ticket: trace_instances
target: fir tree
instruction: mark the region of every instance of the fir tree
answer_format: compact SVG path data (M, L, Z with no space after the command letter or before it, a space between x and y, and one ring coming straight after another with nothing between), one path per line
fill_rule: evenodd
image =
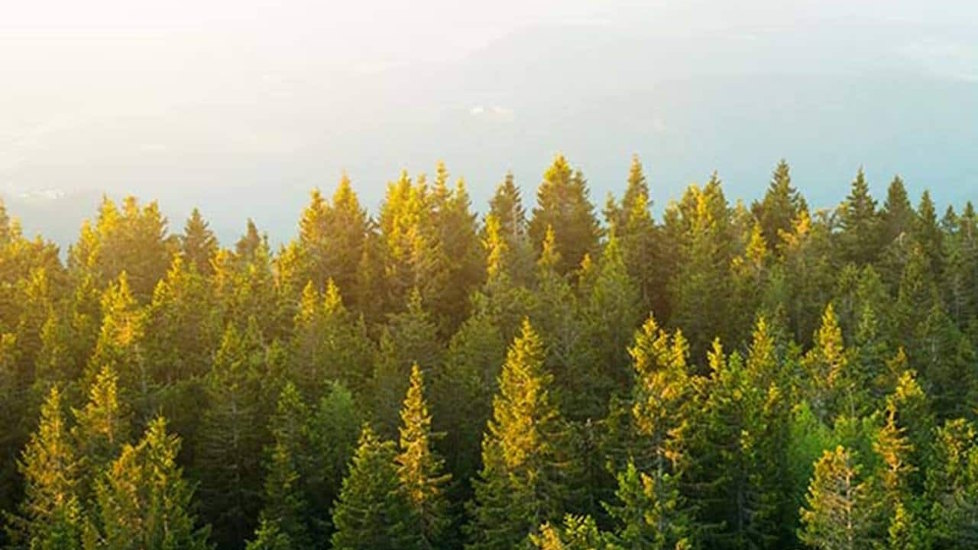
M563 275L568 274L579 266L585 255L593 255L597 248L600 230L593 212L594 208L589 199L587 186L582 174L573 170L564 156L558 154L545 173L537 194L537 206L533 211L528 230L531 241L539 246L543 242L549 227L555 232L555 246L561 257L555 267L557 272Z
M300 474L308 464L304 452L308 444L307 424L308 410L295 386L287 382L279 395L276 413L271 420L272 445L266 449L264 492L264 506L260 515L260 525L256 535L256 541L262 538L262 530L273 529L275 534L283 536L297 548L308 546L310 542L306 525L308 512ZM265 534L266 539L271 534Z
M37 430L31 437L19 463L19 470L25 481L25 495L20 507L20 516L9 516L8 534L13 542L21 544L23 548L56 549L80 549L83 519L83 512L78 493L79 473L79 463L62 410L62 397L56 386L51 391L41 409L40 423Z
M799 538L805 544L814 548L838 550L868 548L872 531L871 502L867 484L860 477L860 466L850 451L839 445L835 450L826 450L815 466L814 476L809 487L805 508L801 509L802 528L799 532Z
M764 241L770 246L771 250L777 250L781 248L782 234L789 234L792 230L795 222L802 210L807 210L807 205L796 188L792 186L789 166L783 158L778 164L773 172L769 186L762 201L752 205L752 211L759 223Z
M838 214L841 232L838 236L845 260L860 265L875 262L879 247L877 227L879 222L875 201L870 194L863 170L860 168L855 179L852 183L850 193L840 207Z
M409 550L415 548L424 548L416 528L417 521L408 498L402 489L394 461L396 452L393 442L380 440L369 427L365 425L360 436L358 447L348 475L343 481L343 487L333 511L333 519L336 529L331 539L332 547L337 549L392 550Z
M561 456L562 420L557 409L550 399L551 376L543 370L544 352L540 338L528 321L524 321L521 334L511 346L499 380L499 392L493 402L493 411L483 442L483 468L475 484L475 499L470 508L474 521L469 525L470 549L511 548L523 541L527 534L545 522L559 518L564 509L565 489L561 482L561 471L566 469L566 460Z
M261 471L260 464L263 433L255 428L259 423L258 374L264 357L253 324L243 336L232 324L228 327L206 382L207 405L202 414L198 445L195 477L200 480L200 494L204 504L201 510L204 519L213 526L215 542L224 547L243 545L243 541L254 532L261 500Z
M188 266L193 266L199 273L208 275L214 272L212 263L219 247L217 239L198 209L194 208L186 222L183 233L180 237L181 254L184 261Z
M431 448L432 441L442 435L431 431L431 418L424 395L424 384L420 368L415 364L411 369L410 383L400 415L401 419L399 453L395 458L398 468L398 476L419 524L421 546L425 548L436 548L440 546L450 521L444 486L451 478L450 474L442 474L444 462Z
M197 529L192 511L193 488L182 476L182 470L175 464L181 441L175 435L167 434L165 421L161 416L150 423L142 440L136 446L128 445L124 446L119 457L95 487L100 516L101 531L96 547L112 548L167 549L173 548L204 549L211 547L207 541L208 529Z
M612 550L618 548L608 540L608 535L600 532L593 518L585 516L566 515L562 524L556 526L548 523L540 527L539 534L530 535L531 547L540 550Z

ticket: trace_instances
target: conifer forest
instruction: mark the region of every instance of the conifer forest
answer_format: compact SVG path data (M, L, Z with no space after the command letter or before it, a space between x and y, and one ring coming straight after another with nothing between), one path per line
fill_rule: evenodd
M197 209L180 228L166 219L155 202L105 199L68 250L22 231L14 213L0 207L0 544L16 549L548 549L978 549L978 216L971 202L938 209L928 193L911 197L898 176L875 198L861 170L835 208L812 208L792 182L788 163L780 162L756 202L726 197L718 175L676 197L657 196L636 157L620 194L596 205L583 174L558 154L532 189L505 176L487 205L472 205L465 184L439 165L431 176L400 174L375 213L364 207L346 176L331 194L313 190L290 241L275 247L253 222L243 219L240 240L221 244Z

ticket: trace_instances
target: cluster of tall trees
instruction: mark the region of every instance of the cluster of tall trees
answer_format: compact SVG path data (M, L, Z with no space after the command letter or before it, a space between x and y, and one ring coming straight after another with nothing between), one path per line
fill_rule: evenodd
M531 209L510 175L497 188L483 217L474 214L465 186L439 165L433 178L400 174L375 217L364 210L346 177L330 199L315 190L300 218L298 236L277 250L251 221L233 247L222 247L196 209L180 233L171 233L156 203L105 200L65 256L43 238L28 239L0 203L0 496L5 544L13 548L483 549L908 548L978 547L978 215L971 204L939 214L927 192L914 207L899 177L879 205L860 171L838 208L813 211L792 183L787 163L777 165L764 197L750 205L728 202L717 174L652 215L652 196L639 159L634 159L622 199L608 198L599 218L583 174L558 155L544 174Z

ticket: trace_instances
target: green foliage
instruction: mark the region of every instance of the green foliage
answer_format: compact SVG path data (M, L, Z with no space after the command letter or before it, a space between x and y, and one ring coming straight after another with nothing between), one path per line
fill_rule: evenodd
M96 486L96 496L99 512L99 532L95 547L113 549L205 549L211 547L207 541L208 529L197 529L192 511L193 488L182 476L182 471L175 462L181 444L177 435L167 434L165 421L161 416L150 423L142 440L136 445L124 445L119 456Z
M563 512L566 489L561 482L562 472L568 467L563 447L563 421L549 394L553 376L544 371L544 349L541 339L529 322L525 320L520 334L510 348L499 379L499 391L493 401L493 411L482 443L483 467L475 484L475 500L470 507L474 522L469 527L470 549L511 548L523 541L527 533L548 521L559 518Z
M406 492L402 488L395 463L396 450L393 442L380 440L369 427L365 425L360 436L358 447L353 459L349 475L344 479L342 489L333 511L333 520L337 529L331 539L332 547L337 549L394 550L424 548L417 527L418 521Z
M422 548L439 548L442 544L446 529L450 523L448 504L443 486L451 480L451 475L442 473L444 462L432 449L432 440L444 435L431 432L431 418L424 395L424 384L420 368L415 364L411 369L410 383L400 415L401 419L399 452L395 459L400 482L416 517L420 530L420 543Z
M758 202L728 201L716 173L652 217L650 188L641 162L633 157L621 202L609 196L599 227L583 175L558 155L546 172L530 215L511 173L498 187L479 221L465 185L439 164L433 177L401 175L372 219L344 175L331 199L314 191L294 239L275 250L252 220L237 243L223 249L199 211L192 211L180 235L171 235L156 203L104 200L66 255L40 237L28 240L0 202L0 509L7 520L0 544L18 548L206 548L238 548L309 548L336 542L340 548L456 548L464 537L472 548L970 548L978 545L978 454L973 423L978 412L978 215L971 203L939 211L926 191L914 208L902 179L894 178L879 209L861 171L839 209L810 210L782 160Z
M44 549L80 549L83 519L78 490L80 465L64 416L60 391L56 387L51 390L41 409L40 423L37 430L31 437L19 463L19 469L25 480L25 495L20 507L20 516L9 516L8 534L12 541L25 547Z
M560 257L554 267L558 274L566 275L579 267L585 256L594 254L597 250L600 230L589 195L585 180L581 171L574 171L563 155L557 155L551 165L544 174L542 182L537 191L537 205L534 209L528 228L530 239L537 247L541 246L548 231L552 230L555 234L554 241L556 251Z
M805 507L801 510L802 528L799 533L800 540L809 547L827 549L854 549L870 547L872 528L872 503L867 484L860 478L861 468L853 454L841 445L834 450L826 450L815 466L814 476L808 490Z

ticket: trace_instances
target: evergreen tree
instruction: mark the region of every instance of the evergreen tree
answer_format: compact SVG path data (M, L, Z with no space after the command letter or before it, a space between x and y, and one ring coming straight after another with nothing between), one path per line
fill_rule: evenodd
M545 173L537 194L537 205L534 209L528 228L530 240L538 246L543 242L548 230L554 231L556 250L560 255L560 259L555 267L558 273L565 275L576 269L587 254L593 255L597 249L600 230L593 211L594 207L589 199L587 185L580 171L574 171L563 155L557 155Z
M295 386L287 382L279 395L276 413L271 420L272 445L266 449L264 492L264 506L260 515L260 522L255 541L275 535L271 540L282 536L297 548L307 547L311 543L306 526L308 515L300 472L309 464L304 454L308 444L308 431L306 425L308 410Z
M499 380L499 392L493 401L493 411L483 442L483 468L475 482L475 499L470 508L474 521L469 525L470 549L511 548L521 543L527 534L546 522L559 518L563 512L566 488L561 482L561 472L567 468L566 458L562 456L563 422L557 409L550 399L551 376L543 370L544 352L542 341L529 322L525 320L520 335L511 346Z
M869 548L872 530L871 503L867 484L860 477L861 468L852 453L839 445L835 450L826 450L815 466L814 476L809 487L806 505L801 511L803 527L799 532L799 539L809 547L835 550Z
M500 368L506 357L506 345L484 302L476 307L476 312L466 320L450 341L443 368L435 372L432 378L431 407L433 414L432 422L435 429L446 435L434 444L446 460L447 468L458 482L455 486L465 496L471 496L468 485L470 479L475 477L480 465L480 451L483 429L490 416Z
M431 369L441 363L442 351L437 336L437 328L422 305L420 292L416 290L411 294L407 312L392 315L382 334L379 353L372 382L373 386L374 412L381 434L396 433L399 405L407 388L411 366L416 363L424 369Z
M483 239L489 262L488 276L491 280L494 276L504 272L510 280L517 284L528 285L533 263L533 249L528 233L528 224L520 192L515 183L512 173L508 173L503 182L498 185L494 194L489 203L489 210L483 228ZM492 266L500 266L496 271Z
M629 172L626 189L620 207L616 206L614 215L609 217L610 231L620 240L622 257L629 275L637 287L643 311L655 311L665 314L666 305L663 300L667 276L663 271L658 231L650 211L652 203L649 189L641 162L634 155Z
M439 548L450 520L444 486L451 478L450 474L442 474L444 462L431 448L432 440L444 435L431 432L431 418L424 395L424 385L421 371L415 363L411 369L410 383L400 415L401 419L399 453L395 458L398 468L398 476L419 524L421 546L425 548Z
M618 475L619 487L617 495L622 506L608 510L621 524L622 543L631 548L649 547L656 548L688 547L694 539L691 511L682 492L682 485L689 463L687 438L690 425L690 411L695 407L693 388L687 368L688 345L679 331L672 338L650 317L636 334L634 345L629 349L635 374L632 416L637 440L631 443L632 462L624 472Z
M192 511L193 487L182 478L182 470L175 464L180 445L179 437L166 433L166 422L161 416L150 423L142 440L136 446L126 445L105 476L97 482L96 490L101 530L95 547L115 549L205 549L211 547L207 541L208 529L197 529Z
M81 459L82 487L87 494L92 488L92 483L119 454L124 444L129 442L131 434L130 418L125 403L120 402L117 390L117 376L110 366L104 366L89 391L89 401L83 409L74 411L76 425L72 432Z
M877 256L879 247L877 226L878 228L879 218L876 208L876 202L870 194L863 170L860 168L855 179L852 183L850 193L839 208L838 215L841 232L838 237L844 260L861 265L874 262Z
M144 310L140 308L131 292L126 273L122 272L118 281L107 289L102 298L102 325L94 351L88 363L86 375L87 385L92 384L103 366L110 366L119 376L118 387L124 401L131 403L137 412L137 417L141 417L151 410L151 398L152 382L145 358L144 347L146 318Z
M357 449L358 439L363 421L362 402L357 402L351 392L339 383L333 383L319 400L309 420L308 472L303 482L310 519L309 527L313 540L327 540L333 528L329 515L329 510L339 495L343 480L347 475L351 459Z
M343 487L333 511L333 519L336 529L331 539L332 547L337 549L392 550L407 550L425 547L421 542L416 526L418 521L413 512L408 497L402 489L394 461L396 452L393 442L380 440L369 427L365 425L360 436L358 447L353 459L349 474L343 481Z
M541 550L611 550L619 548L611 543L607 535L599 531L594 519L589 516L581 516L567 515L561 525L555 526L549 523L540 527L539 534L531 535L530 540L532 547Z
M950 420L937 431L934 441L934 454L932 465L927 471L926 490L927 501L930 506L931 539L935 548L973 548L978 542L978 531L975 527L978 522L978 451L975 428L971 423L963 419Z
M219 349L216 354L212 371L208 374L205 387L207 404L203 411L195 455L197 459L195 476L200 482L201 508L202 516L214 527L214 539L222 548L240 547L257 526L258 509L261 503L261 452L264 433L255 427L261 424L259 413L259 376L263 361L263 352L257 339L256 330L253 324L243 336L233 325L229 325Z
M780 249L782 241L782 234L790 234L794 227L794 223L800 214L802 210L807 210L807 204L796 188L792 186L789 166L783 158L775 168L768 188L762 201L752 204L752 211L759 223L764 241L769 245L772 251Z
M219 247L217 239L198 209L194 208L186 222L183 233L180 237L181 255L185 264L196 269L198 273L206 275L213 273L213 267L212 263Z
M888 398L885 413L885 423L875 438L873 449L882 461L874 480L875 499L880 509L881 519L886 528L889 547L909 549L925 547L924 539L923 518L918 515L919 508L916 493L923 487L915 480L921 455L911 438L906 425L925 420L920 418L915 419L911 416L925 411L916 410L923 395L909 371L901 377L897 390Z
M79 474L79 463L62 410L61 394L56 387L51 390L41 409L40 423L37 430L31 437L22 455L18 468L26 483L20 516L8 516L8 534L13 542L25 548L52 549L80 549L83 519L78 492Z

